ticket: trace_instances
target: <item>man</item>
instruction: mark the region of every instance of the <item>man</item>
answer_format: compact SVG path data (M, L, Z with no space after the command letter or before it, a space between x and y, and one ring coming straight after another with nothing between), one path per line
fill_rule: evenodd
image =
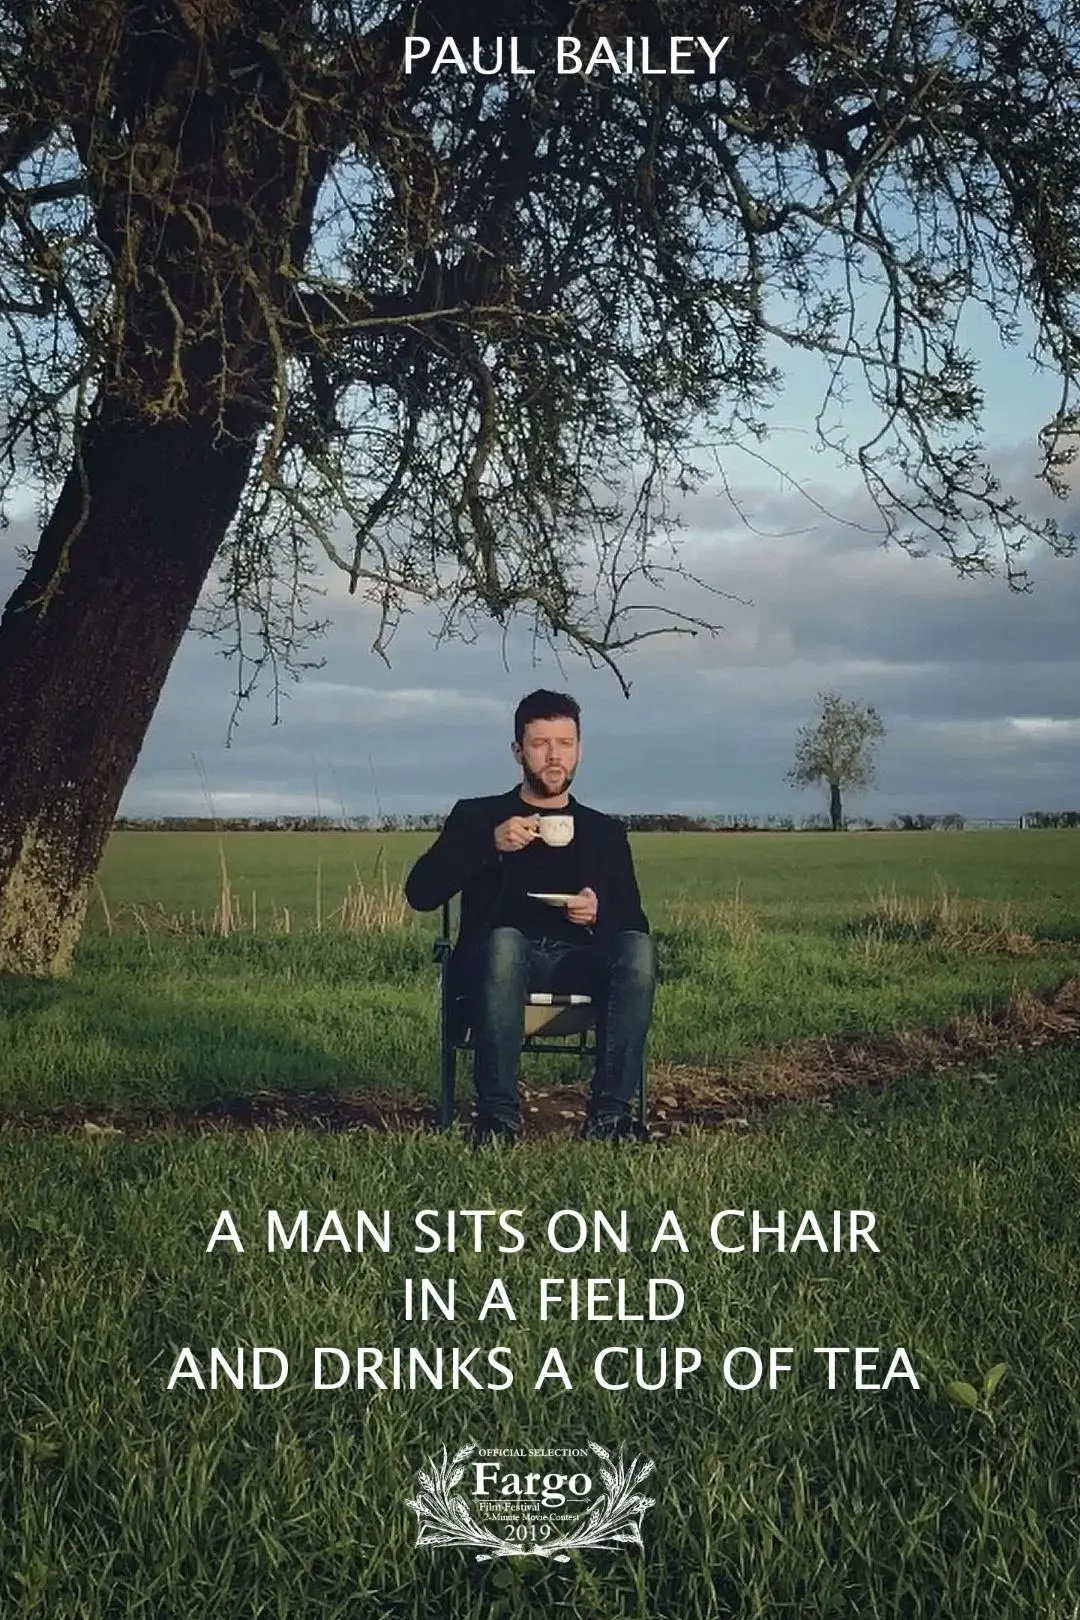
M516 1141L521 1129L517 1082L527 992L590 993L596 1006L598 1056L583 1135L590 1140L617 1140L633 1134L631 1104L638 1090L656 983L655 950L641 902L626 831L620 822L578 803L569 792L581 755L579 706L571 696L540 689L524 697L515 712L513 754L522 771L522 782L506 794L457 801L435 843L413 866L404 890L413 909L431 911L461 891L460 929L449 967L452 996L467 996L475 1051L476 1139ZM547 842L541 824L548 816L561 818L547 833L569 842ZM565 897L553 905L534 896Z

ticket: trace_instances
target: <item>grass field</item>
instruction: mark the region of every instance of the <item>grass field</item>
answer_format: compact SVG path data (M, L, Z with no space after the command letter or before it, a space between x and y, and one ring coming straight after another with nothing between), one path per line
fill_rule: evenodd
M58 1105L180 1104L257 1086L429 1089L433 1030L432 917L396 921L389 895L385 929L342 928L337 906L378 900L425 839L233 835L222 840L233 909L223 935L220 851L215 837L131 834L113 842L72 980L63 985L0 984L0 1254L0 1615L17 1620L519 1620L538 1614L594 1620L1075 1620L1080 1597L1080 1056L1075 1046L1011 1053L767 1113L746 1126L627 1150L547 1140L504 1154L431 1134L42 1129L28 1116ZM934 1025L1076 973L1080 932L1080 839L1072 833L967 835L643 835L634 848L664 967L652 1054L658 1062L728 1065L788 1041ZM470 1438L485 1445L602 1443L655 1461L642 1550L477 1564L465 1551L415 1548L414 1472L432 1453ZM516 1376L510 1389L313 1390L309 1362L316 1346L509 1347ZM881 1252L720 1254L707 1237L712 1212L871 1208ZM537 1280L549 1274L622 1276L639 1297L650 1274L683 1281L687 1308L676 1323L537 1321ZM267 1208L392 1212L391 1253L267 1254L262 1234ZM408 1227L417 1209L522 1209L523 1252L416 1256ZM165 1386L180 1348L281 1346L294 1373L276 1392ZM603 1391L590 1372L598 1348L641 1345L653 1373L661 1346L696 1346L703 1366L681 1389ZM818 1345L905 1347L921 1387L828 1390ZM548 1214L562 1208L629 1212L630 1252L555 1256L541 1241ZM732 1390L722 1373L729 1348L791 1346L793 1371L773 1389ZM459 1279L458 1322L406 1323L401 1307L404 1278ZM683 1223L690 1252L648 1253L648 1236L669 1207ZM532 1388L545 1347L560 1346L575 1388ZM520 1316L475 1321L477 1304L498 1274ZM226 1206L248 1242L244 1255L205 1244ZM984 1375L1005 1366L999 1385L983 1397Z
M127 834L111 843L72 980L63 984L1 984L0 1106L27 1111L78 1103L115 1108L161 1102L182 1106L266 1086L429 1093L434 1086L435 980L430 951L438 917L405 914L399 896L401 875L429 840L423 835ZM871 1035L990 1010L1020 986L1042 989L1064 977L1080 951L1080 838L1069 832L974 834L643 835L634 843L643 894L658 940L662 978L651 1047L655 1061L717 1065L768 1047L817 1036ZM345 927L366 902L387 927ZM222 861L229 887L222 905Z

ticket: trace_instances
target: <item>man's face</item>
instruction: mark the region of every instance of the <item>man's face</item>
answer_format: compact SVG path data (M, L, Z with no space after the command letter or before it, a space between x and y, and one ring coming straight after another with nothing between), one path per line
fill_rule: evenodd
M580 743L577 726L573 719L564 717L531 721L525 726L522 744L513 744L514 756L522 767L528 788L538 796L556 798L565 793L569 787L580 759Z

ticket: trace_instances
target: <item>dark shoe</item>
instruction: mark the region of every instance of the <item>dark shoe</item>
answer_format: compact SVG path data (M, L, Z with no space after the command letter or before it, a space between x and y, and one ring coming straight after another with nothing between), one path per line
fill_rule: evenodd
M581 1134L582 1140L596 1142L618 1142L640 1138L641 1132L632 1117L628 1115L609 1115L599 1114L586 1117Z
M471 1141L474 1147L484 1146L490 1143L499 1146L514 1146L521 1140L521 1127L506 1121L485 1119L478 1119L474 1123Z

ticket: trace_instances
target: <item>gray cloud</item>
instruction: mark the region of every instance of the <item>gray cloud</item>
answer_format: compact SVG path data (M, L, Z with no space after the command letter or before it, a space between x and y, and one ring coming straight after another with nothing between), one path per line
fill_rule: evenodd
M742 488L739 499L758 532L748 531L723 493L698 493L686 502L681 556L687 567L744 602L709 600L679 581L661 599L679 610L714 613L726 627L718 636L649 641L625 659L633 697L625 702L610 672L590 670L580 658L537 657L524 633L435 644L435 622L420 612L406 619L391 649L391 670L369 652L375 617L334 578L326 581L333 628L319 649L326 665L287 690L277 726L265 695L246 709L230 748L224 747L231 707L230 668L209 642L189 636L177 658L123 805L132 814L207 810L245 814L316 811L326 814L441 809L462 794L492 791L515 780L509 745L513 705L524 691L541 684L574 691L584 707L585 756L578 783L582 799L608 809L799 813L820 807L813 794L796 795L784 784L797 726L808 719L815 694L829 686L879 707L889 732L880 755L879 788L850 806L871 814L929 810L990 817L1015 815L1026 808L1080 807L1080 562L1032 551L1033 592L1019 597L994 580L959 581L940 559L912 559L827 513L869 527L865 500L839 488L815 490L822 512L791 490ZM1029 458L1016 449L1009 467L1032 509L1058 510L1029 478ZM0 590L13 585L15 528L0 541Z

